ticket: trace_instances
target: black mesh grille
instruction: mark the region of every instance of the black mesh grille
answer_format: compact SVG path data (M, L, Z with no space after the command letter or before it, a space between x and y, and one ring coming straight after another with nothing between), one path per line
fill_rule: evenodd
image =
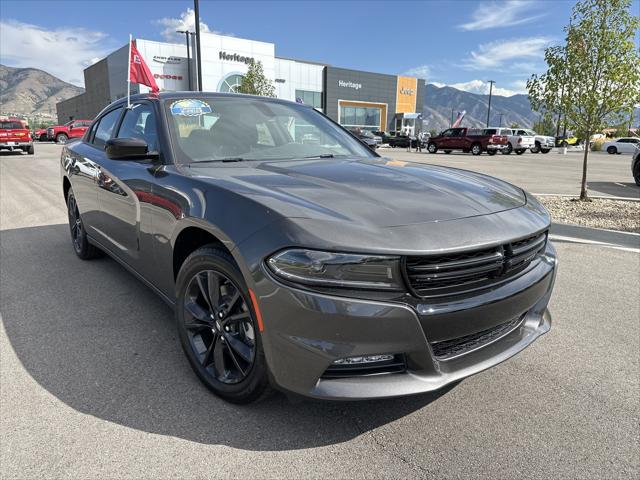
M439 360L445 360L465 354L490 343L505 335L520 325L525 315L523 315L509 321L494 327L469 335L453 339L440 342L430 342L435 357Z
M393 359L381 362L358 364L349 364L333 365L328 368L321 377L323 379L330 379L351 377L373 375L391 373L400 373L406 371L406 364L404 355L394 355Z
M410 256L405 258L405 266L406 276L413 293L420 297L432 297L456 295L483 288L489 287L525 269L540 253L544 251L547 239L547 231L535 235L493 248L458 253L433 256Z

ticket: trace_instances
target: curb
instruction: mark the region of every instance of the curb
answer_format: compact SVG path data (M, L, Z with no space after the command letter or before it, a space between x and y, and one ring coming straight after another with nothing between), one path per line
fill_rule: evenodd
M551 223L550 235L560 241L566 241L580 243L586 243L618 248L636 252L640 252L640 234L636 233L586 227L571 224Z
M613 196L593 195L589 195L589 198L595 199L616 200L621 201L640 202L640 197L625 197ZM535 193L531 194L537 197L550 197L548 196L567 198L577 198L577 195L565 194Z

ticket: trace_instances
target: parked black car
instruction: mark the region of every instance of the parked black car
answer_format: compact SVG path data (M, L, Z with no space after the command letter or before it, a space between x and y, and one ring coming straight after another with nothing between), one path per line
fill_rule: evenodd
M355 399L399 396L434 390L500 363L519 352L550 328L549 302L556 272L556 253L548 239L549 215L536 199L515 186L482 174L436 166L386 160L367 148L344 129L309 106L268 98L229 94L185 92L133 96L130 109L124 98L103 109L81 140L64 145L61 156L61 186L67 206L72 245L78 257L86 260L106 251L175 309L176 328L182 347L195 373L209 389L227 400L240 403L258 399L270 385L321 399ZM130 314L111 304L115 316Z
M363 143L373 150L375 150L381 143L380 137L376 137L373 133L367 130L359 128L349 129L349 131L355 136Z

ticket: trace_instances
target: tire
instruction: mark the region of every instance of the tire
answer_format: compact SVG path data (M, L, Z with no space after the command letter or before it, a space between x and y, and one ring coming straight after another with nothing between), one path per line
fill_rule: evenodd
M427 148L428 152L433 154L437 153L438 149L437 145L434 142L430 142Z
M89 242L86 233L76 201L73 191L70 187L67 196L67 206L69 225L72 243L75 252L78 257L83 260L88 260L100 256L102 252L96 247Z
M508 146L504 149L503 149L501 153L504 155L508 155L512 153L513 149L513 148L510 142L506 145Z
M541 149L540 151L544 154L548 154L551 150L552 149Z
M471 150L472 155L476 156L481 155L482 151L482 148L480 144L478 143L476 143L472 145Z
M34 155L34 147L35 146L31 145L27 148L26 153L29 155Z
M640 161L636 161L633 168L633 175L636 185L640 186Z
M496 155L497 151L495 150L487 150L487 154L491 156L492 156Z
M612 154L617 154L617 148L614 146L609 146L607 149L607 153Z
M526 150L520 149L518 151L517 149L515 153L518 155L522 155L525 151Z
M452 152L452 150L444 150L444 153L447 154L451 154Z
M536 141L535 144L535 146L530 148L531 153L537 154L538 153L541 151L541 147L540 143Z
M55 137L56 143L58 143L63 144L67 142L68 138L68 136L64 133L60 133Z
M184 262L177 277L176 288L177 300L175 317L181 345L193 370L205 386L218 396L232 403L245 404L258 400L270 390L266 363L256 316L248 289L238 268L230 254L212 246L206 246L194 251Z

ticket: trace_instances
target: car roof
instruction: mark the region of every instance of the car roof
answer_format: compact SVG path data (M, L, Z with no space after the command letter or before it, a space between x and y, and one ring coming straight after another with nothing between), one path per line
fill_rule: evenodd
M172 92L148 93L131 95L130 100L132 102L139 100L163 101L187 99L210 98L251 98L262 101L267 102L285 104L292 104L303 107L309 108L313 108L312 106L278 98L234 93L210 92L180 91ZM111 103L109 106L113 106L127 103L127 97L124 97Z

